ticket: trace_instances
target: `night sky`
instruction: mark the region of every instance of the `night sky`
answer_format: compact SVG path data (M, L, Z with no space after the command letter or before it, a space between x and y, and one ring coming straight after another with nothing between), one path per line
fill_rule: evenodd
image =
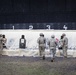
M43 23L58 22L76 22L76 0L0 0L0 23Z

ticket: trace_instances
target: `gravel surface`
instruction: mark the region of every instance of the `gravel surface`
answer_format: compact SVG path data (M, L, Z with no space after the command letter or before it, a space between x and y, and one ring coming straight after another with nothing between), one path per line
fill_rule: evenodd
M26 56L20 57L16 56L16 57L2 56L0 56L0 66L1 64L3 68L0 67L0 72L2 73L3 74L0 74L1 75L3 75L4 73L1 72L2 70L3 69L4 69L5 64L8 64L7 67L8 66L8 68L5 69L11 68L10 67L8 65L9 65L12 67L10 64L12 64L14 66L11 70L13 72L12 69L13 71L13 68L17 68L17 67L19 68L19 66L22 67L23 65L24 69L26 66L27 69L31 69L29 68L34 69L35 67L35 69L34 73L36 71L36 74L38 70L41 70L38 72L42 72L40 71L42 70L45 72L39 75L46 75L45 71L46 71L48 75L51 75L49 74L53 75L57 75L56 74L59 75L76 75L76 58L70 57L70 58L56 57L54 61L55 62L51 62L51 61L50 57L46 57L46 58L47 59L43 60L39 57L24 57ZM27 75L33 75L28 73L31 73L29 72L28 72ZM12 73L11 75L16 75L18 75L16 74L15 74L16 72L14 74ZM55 74L54 74L50 74L52 73L55 72ZM10 75L10 74L5 74L6 75ZM22 71L23 74L21 75L25 75L24 74ZM34 75L35 75L35 73L33 74ZM15 69L17 70L19 70L17 69ZM21 73L18 74L19 75Z

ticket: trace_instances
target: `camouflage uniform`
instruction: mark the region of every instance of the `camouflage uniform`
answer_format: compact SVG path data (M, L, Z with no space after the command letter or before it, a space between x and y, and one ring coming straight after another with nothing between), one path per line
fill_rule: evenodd
M59 39L58 45L59 51L61 49L62 51L63 47L63 36L61 36L60 41Z
M3 50L3 38L1 33L0 36L0 50Z
M67 57L67 53L68 45L68 39L65 34L62 34L63 38L63 53L64 57Z
M49 47L51 54L51 60L53 63L54 57L55 59L56 50L57 42L54 35L52 35L50 40L48 42Z
M44 60L45 58L45 51L46 39L44 38L44 34L42 33L40 33L40 36L37 41L39 45L39 54L42 58L43 57Z

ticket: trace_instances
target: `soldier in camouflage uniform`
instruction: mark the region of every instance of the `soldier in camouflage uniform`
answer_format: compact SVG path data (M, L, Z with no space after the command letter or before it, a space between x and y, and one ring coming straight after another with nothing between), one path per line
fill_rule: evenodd
M67 58L67 54L68 44L68 37L67 39L66 34L63 33L62 35L63 37L63 54L65 58Z
M3 38L1 33L0 36L0 50L3 50Z
M44 61L45 58L45 51L46 39L44 38L44 34L42 33L40 33L40 36L37 41L39 46L39 52L41 58L42 56Z
M56 50L57 42L54 35L51 35L51 38L48 42L49 47L51 54L51 62L53 62L55 58Z

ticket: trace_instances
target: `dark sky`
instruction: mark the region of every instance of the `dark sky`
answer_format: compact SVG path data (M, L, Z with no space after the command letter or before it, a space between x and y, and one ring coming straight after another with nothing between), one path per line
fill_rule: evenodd
M76 0L0 0L0 23L37 23L52 22L76 22Z

